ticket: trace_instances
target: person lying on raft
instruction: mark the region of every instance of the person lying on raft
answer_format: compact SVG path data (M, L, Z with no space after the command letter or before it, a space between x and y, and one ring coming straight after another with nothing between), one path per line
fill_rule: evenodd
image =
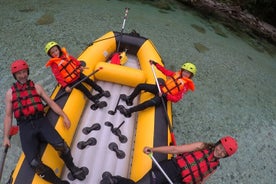
M72 56L68 54L65 48L61 48L56 42L52 41L47 43L45 47L45 52L52 58L46 63L46 67L50 66L53 73L57 81L65 90L68 94L72 90L70 86L72 86L77 83L81 80L87 78L83 81L100 93L97 95L93 96L87 88L80 82L75 88L81 91L86 95L88 99L95 103L91 105L91 109L103 108L107 106L107 103L103 101L100 102L98 97L103 97L101 96L110 97L110 91L105 91L91 79L82 73L84 68L81 63L81 62Z
M223 137L216 143L195 142L195 143L181 145L175 146L164 146L151 148L146 146L144 149L144 153L147 154L154 152L178 155L170 159L159 162L159 166L163 169L164 173L157 167L155 166L138 181L137 184L165 184L169 183L165 175L165 173L174 184L202 184L216 171L220 164L220 159L226 158L231 156L237 151L238 147L237 140L230 136ZM135 182L130 179L119 176L112 176L110 173L106 172L101 181L100 184L134 184Z
M134 91L128 96L125 94L120 95L121 99L129 106L133 105L133 101L136 96L139 95L142 90L149 92L155 95L154 97L149 100L137 105L130 108L125 108L122 104L117 107L121 114L122 114L126 117L131 117L131 114L134 112L140 111L152 106L159 106L162 102L161 98L165 98L165 99L173 102L177 102L182 99L184 94L189 90L195 91L194 83L191 79L196 73L196 66L189 62L183 64L180 70L176 72L171 71L167 69L161 65L153 61L149 61L155 65L157 69L161 71L161 72L169 78L165 82L159 84L162 94L159 94L159 90L157 84L149 84L145 83L139 84L135 87Z

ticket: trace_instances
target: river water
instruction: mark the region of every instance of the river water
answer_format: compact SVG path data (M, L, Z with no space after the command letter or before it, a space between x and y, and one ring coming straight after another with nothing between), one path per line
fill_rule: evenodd
M70 53L77 57L86 46L94 40L110 30L121 31L125 6L130 8L124 31L129 33L134 29L143 36L151 39L165 62L166 67L172 70L177 70L187 60L196 64L198 71L194 79L196 90L185 95L184 99L173 105L173 115L174 129L178 144L198 141L215 142L224 135L231 135L239 141L239 150L233 157L221 160L221 165L217 172L206 182L212 184L254 183L271 184L276 181L275 169L276 133L276 48L261 39L256 40L249 36L247 40L238 36L217 22L200 16L192 10L175 5L173 11L164 11L149 5L133 1L79 0L58 1L18 0L8 1L0 0L0 58L1 62L0 85L0 119L4 118L5 107L4 103L5 93L14 80L10 73L9 67L11 62L16 59L26 59L30 65L30 78L44 86L49 95L56 84L50 70L43 67L48 58L44 51L44 45L49 41L54 40L65 46ZM16 163L21 150L19 136L14 136L6 161L2 183L6 181ZM3 134L3 126L1 120L1 139Z

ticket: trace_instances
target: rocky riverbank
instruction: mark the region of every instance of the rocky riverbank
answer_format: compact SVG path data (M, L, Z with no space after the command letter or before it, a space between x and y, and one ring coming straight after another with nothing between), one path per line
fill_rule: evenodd
M178 0L178 1L197 9L201 12L207 15L211 15L216 17L217 18L226 21L223 23L234 30L242 30L250 34L254 33L262 37L275 44L276 44L276 28L273 26L265 22L254 16L245 10L242 10L240 6L236 6L228 5L227 4L218 2L214 0ZM239 27L234 27L233 25L237 25Z
M251 37L255 39L259 39L258 37L264 38L274 45L276 44L276 29L274 26L267 23L263 21L251 14L247 10L243 10L239 5L232 5L223 3L216 0L160 0L150 1L141 0L142 2L150 4L164 10L173 10L175 5L176 1L183 5L188 6L195 9L205 17L213 17L221 21L221 23L228 27L233 31L238 33L239 35L243 33L247 33Z

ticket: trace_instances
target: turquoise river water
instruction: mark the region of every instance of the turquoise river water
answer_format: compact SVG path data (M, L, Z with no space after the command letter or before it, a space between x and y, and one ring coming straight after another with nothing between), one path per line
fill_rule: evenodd
M130 8L124 32L130 32L134 29L143 36L151 39L165 62L166 67L172 70L177 70L187 59L197 65L198 71L194 79L196 90L187 94L181 101L173 105L173 114L174 130L178 144L198 141L215 142L224 135L231 135L239 141L239 150L233 157L221 160L221 166L217 171L206 183L211 184L251 184L255 183L266 184L273 184L276 180L276 144L276 48L263 40L245 39L238 36L217 22L202 17L192 10L175 5L173 11L162 11L152 6L134 1L80 0L57 1L19 0L8 1L0 0L0 69L0 97L1 141L3 136L3 121L5 109L4 99L6 91L14 81L9 69L10 63L17 59L26 59L30 65L30 78L44 86L49 95L56 84L50 70L45 68L44 64L48 60L48 56L44 53L44 45L49 41L54 40L65 46L70 53L77 57L88 44L110 30L121 31L125 6ZM8 153L1 184L7 180L16 163L21 151L19 137L15 136L12 140L12 145Z

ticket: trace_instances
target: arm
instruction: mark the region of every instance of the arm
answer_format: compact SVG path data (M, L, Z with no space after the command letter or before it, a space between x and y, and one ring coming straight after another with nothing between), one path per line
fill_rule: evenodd
M9 89L6 94L5 101L6 108L5 108L4 125L4 133L3 142L3 146L7 146L6 145L10 146L9 134L11 126L12 126L12 116L13 118L12 111L12 91L13 90Z
M151 148L150 147L146 147L144 148L144 152L147 154L151 152L157 152L167 154L179 154L187 152L189 152L202 149L204 147L204 143L202 142L196 142L194 143L181 145L175 146L163 146Z
M79 67L81 66L81 62L74 57L70 55L69 57L72 61L73 59L73 62L77 65L75 66Z
M56 79L59 84L64 88L68 85L67 84L64 80L59 71L58 66L56 63L52 63L51 66L51 68L52 72Z
M163 74L167 76L171 76L175 73L172 71L167 69L161 65L157 63L155 65L157 69L163 73Z
M71 56L69 56L72 61L76 64L77 68L79 68L82 73L84 69L89 69L89 67L86 67L82 65L81 61L78 60L74 57L70 55Z
M72 62L76 65L76 67L80 69L81 71L82 72L84 68L85 68L87 67L83 67L80 61L78 60L74 57L70 55L69 57Z
M63 122L65 127L68 129L70 128L71 123L68 117L67 116L59 106L47 95L45 91L40 85L36 84L35 83L35 87L38 93L49 106L54 112L63 117Z

